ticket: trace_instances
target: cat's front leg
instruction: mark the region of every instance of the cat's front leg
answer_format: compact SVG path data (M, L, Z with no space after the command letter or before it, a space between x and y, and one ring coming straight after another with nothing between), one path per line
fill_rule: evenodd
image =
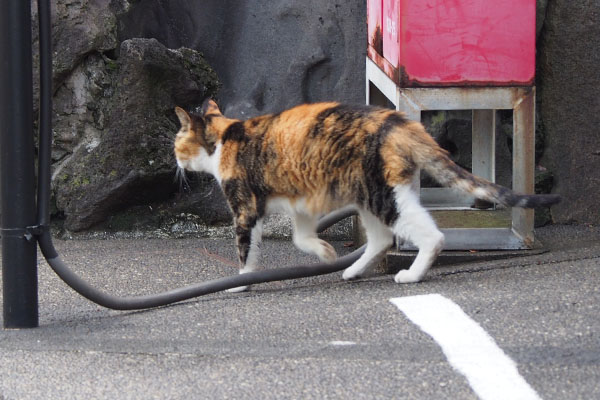
M252 272L258 269L258 264L260 256L260 245L262 238L262 229L263 231L262 219L251 219L238 217L235 224L237 249L240 263L240 268L239 273L242 274ZM248 290L249 286L241 286L226 290L229 292L240 292Z

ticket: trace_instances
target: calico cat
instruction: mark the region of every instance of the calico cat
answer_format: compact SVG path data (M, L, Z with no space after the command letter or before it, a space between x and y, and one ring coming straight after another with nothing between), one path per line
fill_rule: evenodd
M209 172L218 181L233 212L241 273L254 271L258 266L263 217L272 211L285 212L293 219L293 242L301 250L318 256L322 261L331 262L336 258L336 252L330 244L318 238L316 232L317 221L320 216L346 205L355 205L366 232L367 244L364 254L343 272L343 280L357 278L384 256L396 236L409 240L418 248L417 256L409 269L398 272L394 278L397 283L417 282L422 278L444 246L444 237L427 211L419 204L419 195L411 184L422 168L442 185L469 193L477 198L507 206L530 208L555 204L561 199L556 195L522 195L473 175L456 165L419 123L407 120L402 113L378 107L345 105L337 103L303 104L277 114L260 116L243 121L226 118L220 111L216 103L210 99L204 102L201 116L189 114L178 106L175 110L182 126L175 139L174 151L179 169Z

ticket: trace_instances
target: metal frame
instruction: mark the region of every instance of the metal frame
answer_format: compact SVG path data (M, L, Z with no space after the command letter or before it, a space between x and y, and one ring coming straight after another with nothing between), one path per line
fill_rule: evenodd
M535 87L455 87L401 88L391 79L371 60L366 57L366 101L369 105L374 95L371 90L372 84L398 110L404 111L411 120L421 121L421 110L473 110L473 173L491 181L495 179L495 109L513 109L513 161L512 172L513 190L520 193L529 194L534 192L535 116ZM534 243L534 212L530 209L512 208L512 228L458 228L442 229L446 236L445 250L468 250L531 249ZM421 198L424 205L431 209L463 209L472 203L471 198L457 194L450 189L421 189Z

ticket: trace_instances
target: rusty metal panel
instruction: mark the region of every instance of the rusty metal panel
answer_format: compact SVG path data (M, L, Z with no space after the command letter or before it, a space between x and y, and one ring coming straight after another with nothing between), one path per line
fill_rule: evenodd
M495 110L491 109L487 110L472 110L472 173L494 183L496 178L495 167L496 162L495 151L496 129Z
M399 88L400 92L401 101L406 103L421 110L466 110L505 109L513 109L517 103L525 96L533 90L529 87L453 87L451 88Z
M522 96L516 104L513 113L513 190L526 194L534 194L535 144L535 87L530 92ZM530 209L513 208L512 211L513 230L528 244L532 246L534 238L533 232L534 226L534 210Z
M373 49L374 53L383 56L383 21L382 12L383 0L367 0L367 23L368 43L369 47Z

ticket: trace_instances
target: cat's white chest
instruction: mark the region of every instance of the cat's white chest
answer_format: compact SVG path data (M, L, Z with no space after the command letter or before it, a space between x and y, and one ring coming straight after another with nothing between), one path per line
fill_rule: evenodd
M215 150L210 156L204 148L200 148L198 155L192 158L188 162L188 164L183 166L187 169L200 172L206 172L212 174L219 183L221 183L221 178L219 168L222 150L222 145L219 141L216 146ZM182 165L178 162L179 166L182 167Z
M303 198L291 200L286 197L273 197L268 200L266 206L266 210L267 214L278 213L284 213L291 216L295 214L304 214L311 215L311 213L306 206L306 200Z

